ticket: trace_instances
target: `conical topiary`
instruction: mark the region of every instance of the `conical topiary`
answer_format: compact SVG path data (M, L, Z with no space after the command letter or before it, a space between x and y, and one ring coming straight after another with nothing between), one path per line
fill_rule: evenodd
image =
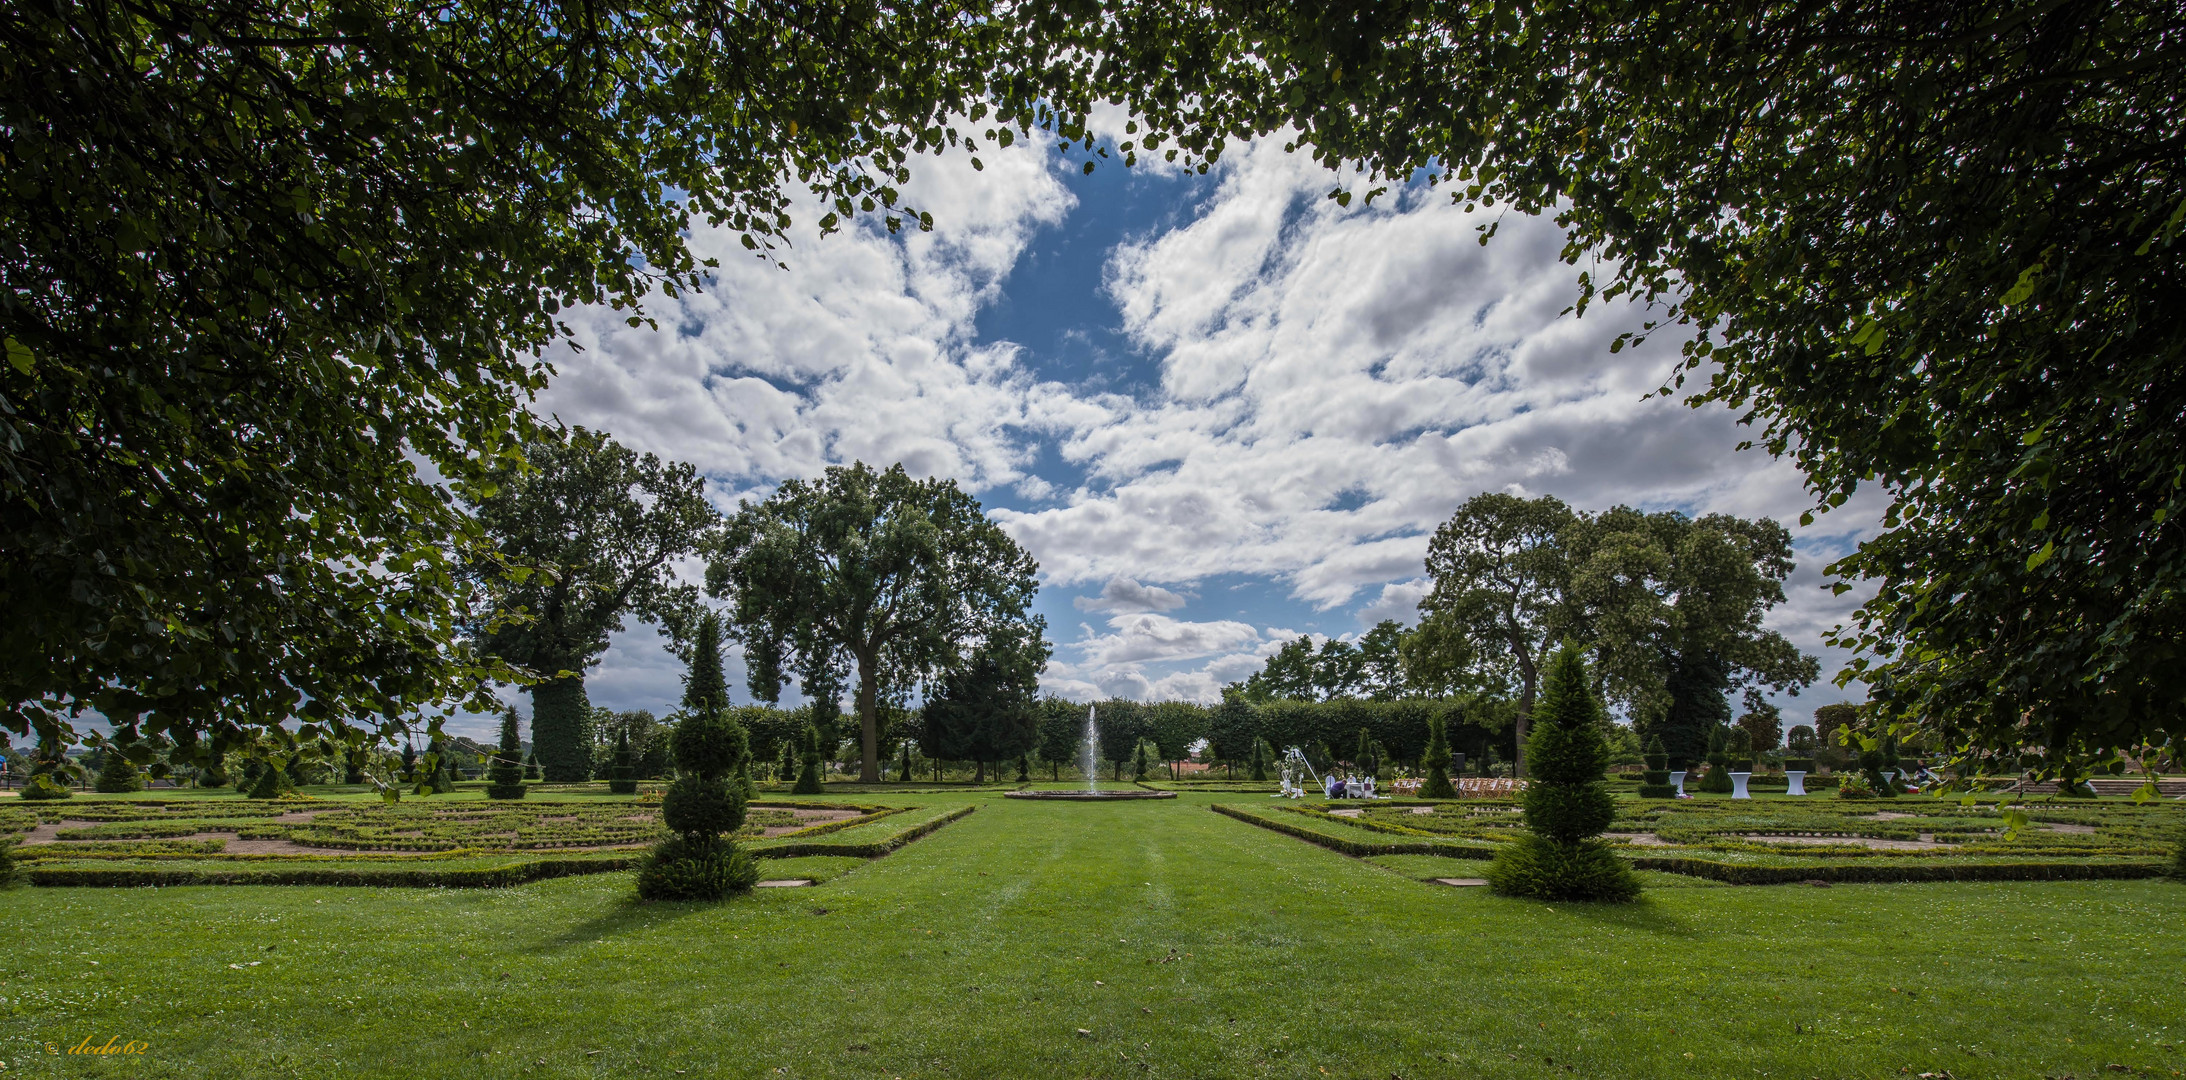
M1022 784L1029 782L1029 774L1030 768L1029 755L1021 754L1018 761L1018 772L1014 782Z
M739 849L732 838L746 818L747 798L733 778L748 756L748 736L727 707L719 654L720 622L716 614L702 616L685 698L686 714L671 737L678 775L663 799L662 820L675 835L656 846L641 863L637 876L637 893L647 900L713 900L752 887L758 874L749 854Z
M910 748L910 744L907 740L901 747L901 759L899 769L899 782L912 780L914 764Z
M1264 738L1255 737L1252 744L1250 780L1254 782L1265 782L1269 779L1268 770L1272 764L1271 759L1270 747Z
M1645 770L1638 794L1645 798L1674 798L1677 790L1670 780L1669 758L1662 739L1657 735L1651 737L1644 751Z
M1146 745L1143 739L1136 747L1134 755L1134 780L1140 782L1146 781L1149 765Z
M253 799L275 799L293 793L294 789L286 770L278 763L252 758L246 765L247 785L243 785L246 797Z
M1601 731L1602 706L1594 697L1579 648L1566 644L1552 659L1532 715L1532 728L1524 750L1530 778L1523 796L1528 833L1501 846L1485 874L1493 889L1502 894L1552 900L1628 901L1638 895L1639 885L1627 864L1597 837L1615 817L1614 798L1601 778L1609 751Z
M102 767L94 783L94 790L103 793L132 793L144 789L143 775L127 757L120 744L109 744L105 749Z
M815 725L807 724L803 737L804 749L800 773L792 790L792 794L819 794L824 792L824 788L818 731Z
M489 768L486 792L489 798L503 800L524 798L526 790L523 779L523 768L519 761L521 750L518 714L512 706L504 714L501 721L499 745Z
M528 755L524 770L524 778L529 781L538 781L541 777L541 767L535 750Z
M794 741L790 739L782 739L780 745L780 755L776 767L776 780L782 782L793 782L798 768Z
M608 774L608 784L611 793L622 795L636 794L638 786L637 773L628 736L628 730L619 731Z
M1456 798L1458 793L1447 772L1452 758L1446 737L1444 720L1439 716L1429 716L1428 721L1429 742L1422 760L1426 775L1419 792L1422 798L1439 799Z
M1701 779L1698 790L1705 793L1724 794L1733 792L1734 786L1728 774L1729 770L1726 737L1726 732L1719 726L1710 735L1706 759L1708 770Z
M453 791L453 775L449 765L448 754L444 744L438 740L434 740L429 747L427 756L432 759L431 770L423 788L419 793L445 794Z

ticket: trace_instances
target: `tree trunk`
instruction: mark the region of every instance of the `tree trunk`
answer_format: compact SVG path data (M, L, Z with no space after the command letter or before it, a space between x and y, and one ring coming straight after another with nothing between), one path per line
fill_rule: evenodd
M1521 654L1517 658L1522 684L1518 715L1515 722L1515 740L1513 760L1513 777L1526 778L1525 749L1531 711L1535 703L1537 670L1530 658Z
M592 779L593 751L589 729L590 711L582 675L539 683L531 688L534 705L532 722L534 745L543 769L543 780L552 783L581 783Z
M860 715L861 729L861 755L860 780L864 783L879 783L877 705L877 655L869 657L860 653L857 658L859 683L856 704Z

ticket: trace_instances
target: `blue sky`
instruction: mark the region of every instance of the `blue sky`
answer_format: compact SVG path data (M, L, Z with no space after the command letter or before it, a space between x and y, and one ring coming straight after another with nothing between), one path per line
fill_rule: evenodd
M822 238L800 223L782 269L744 255L734 236L701 230L692 243L724 264L713 289L649 305L662 331L629 330L616 312L577 313L578 353L564 356L539 409L609 432L627 445L698 464L723 508L850 459L956 478L1043 564L1040 602L1057 652L1043 682L1060 695L1211 699L1294 635L1357 635L1380 618L1412 619L1427 536L1463 500L1483 490L1555 494L1584 509L1624 503L1795 520L1810 505L1789 465L1734 446L1747 434L1728 413L1650 397L1677 353L1669 338L1612 357L1607 342L1642 319L1637 309L1598 306L1582 320L1566 315L1580 270L1556 259L1563 240L1551 222L1512 216L1484 248L1473 231L1497 211L1466 214L1442 193L1418 189L1343 209L1322 198L1336 177L1272 140L1233 148L1207 176L1105 163L1088 177L1074 161L1023 142L973 170L962 155L921 161L907 193L936 218L934 232L897 237L863 226ZM1772 623L1834 670L1845 658L1821 648L1820 635L1858 600L1828 594L1819 567L1871 529L1878 506L1859 498L1798 535L1801 565ZM677 668L648 628L633 625L589 678L596 704L663 710L678 696ZM1827 682L1784 704L1795 714L1844 696Z

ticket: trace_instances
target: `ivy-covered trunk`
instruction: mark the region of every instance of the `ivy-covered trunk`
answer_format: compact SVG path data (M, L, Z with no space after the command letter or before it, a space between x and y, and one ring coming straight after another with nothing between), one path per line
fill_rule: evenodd
M543 780L550 783L578 783L590 780L593 768L589 704L581 675L541 683L533 687L533 739L536 756L543 767Z

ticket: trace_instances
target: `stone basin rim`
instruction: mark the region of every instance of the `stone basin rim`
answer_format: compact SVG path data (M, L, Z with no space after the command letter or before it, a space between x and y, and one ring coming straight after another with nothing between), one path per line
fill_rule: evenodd
M1176 792L1139 789L1135 790L1101 791L1092 792L1059 790L1055 791L1013 791L1004 793L1006 798L1057 801L1111 801L1153 799L1172 799L1176 797Z

